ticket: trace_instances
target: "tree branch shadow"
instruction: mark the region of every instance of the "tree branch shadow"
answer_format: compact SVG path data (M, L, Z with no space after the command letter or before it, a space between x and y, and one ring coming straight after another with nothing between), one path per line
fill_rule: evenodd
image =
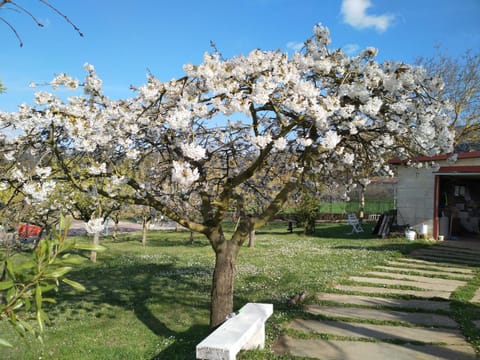
M81 296L77 293L65 288L59 292L57 298L56 311L61 312L67 309L77 309L87 302L99 307L106 304L122 308L128 311L132 311L135 316L149 331L165 340L166 346L152 359L195 359L195 347L209 332L208 323L195 323L185 330L174 330L161 319L161 314L156 314L148 304L160 303L167 307L171 305L172 310L177 304L187 309L191 307L193 312L202 309L208 314L210 306L204 295L209 293L211 268L201 266L177 267L172 264L136 264L134 265L117 265L106 267L91 266L73 271L69 274L70 278L83 284L87 289ZM208 286L203 280L191 279L184 274L198 274L208 280ZM168 282L172 286L159 286Z

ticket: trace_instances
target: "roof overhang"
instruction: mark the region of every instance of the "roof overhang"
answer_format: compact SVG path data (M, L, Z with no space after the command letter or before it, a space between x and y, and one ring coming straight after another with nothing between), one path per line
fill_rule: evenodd
M400 159L396 158L389 161L390 164L395 165L405 164L409 161L414 162L425 162L446 160L450 158L454 154L440 154L442 155L430 156L424 156L414 157L407 159ZM457 159L465 159L480 158L480 151L474 151L470 152L457 153Z
M480 177L480 166L446 166L438 168L438 171L434 172L435 175L462 176L469 177Z

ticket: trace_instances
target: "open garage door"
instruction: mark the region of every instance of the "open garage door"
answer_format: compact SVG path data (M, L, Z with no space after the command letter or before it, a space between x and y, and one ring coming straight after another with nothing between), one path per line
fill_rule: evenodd
M476 240L480 241L480 167L476 166L465 166L461 167L441 167L436 174L435 181L435 222L434 227L436 231L435 237L443 236L447 240Z

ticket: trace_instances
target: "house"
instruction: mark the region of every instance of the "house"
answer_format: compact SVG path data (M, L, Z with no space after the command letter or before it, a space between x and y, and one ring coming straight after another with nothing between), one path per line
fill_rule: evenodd
M480 150L471 152L459 153L454 156L448 155L442 155L430 157L421 157L410 159L411 166L407 166L406 161L392 160L391 164L396 167L398 179L397 188L397 224L402 225L408 224L419 233L437 240L442 237L446 239L474 239L480 241Z

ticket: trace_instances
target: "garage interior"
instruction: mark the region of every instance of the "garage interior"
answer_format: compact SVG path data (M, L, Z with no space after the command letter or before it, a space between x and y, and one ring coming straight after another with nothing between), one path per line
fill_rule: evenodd
M439 182L437 198L438 200L438 234L444 236L445 240L476 240L480 241L480 174L450 174L448 175L439 175Z

